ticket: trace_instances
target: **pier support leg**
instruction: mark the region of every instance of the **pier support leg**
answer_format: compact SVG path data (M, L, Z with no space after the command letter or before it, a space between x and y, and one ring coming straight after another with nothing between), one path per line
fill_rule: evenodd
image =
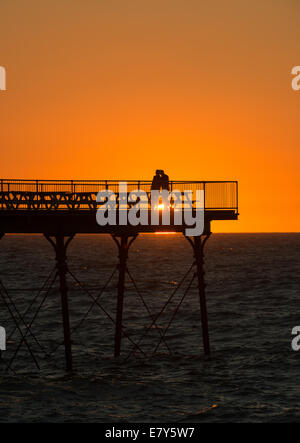
M55 235L53 240L50 236L44 235L47 239L52 245L56 253L57 270L59 278L60 286L61 304L62 310L62 314L64 337L65 354L66 362L66 371L71 372L73 368L72 359L72 347L70 327L69 311L68 296L68 288L66 279L67 267L67 258L66 254L67 248L74 235L68 237L67 241L65 242L65 235Z
M0 241L5 234L1 232L0 233ZM2 352L0 348L0 362L2 358Z
M118 240L118 236L113 236L113 238L116 243L118 247L119 255L119 266L118 264L119 274L117 290L117 308L116 312L115 333L114 356L119 358L121 350L122 330L123 309L124 303L125 277L127 266L128 251L132 243L136 239L137 235L132 236L130 240L128 235L121 235Z
M210 355L210 349L209 334L208 321L206 300L205 287L205 283L204 274L205 276L204 267L204 248L207 241L210 236L210 232L209 234L202 236L197 236L193 237L193 240L187 237L193 248L194 254L197 273L200 308L202 331L204 354L206 355Z

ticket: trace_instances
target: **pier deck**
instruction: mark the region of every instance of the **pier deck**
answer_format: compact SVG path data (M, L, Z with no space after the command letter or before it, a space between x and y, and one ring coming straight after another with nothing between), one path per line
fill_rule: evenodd
M143 233L162 231L183 232L186 227L183 220L182 226L174 224L174 211L170 208L170 224L151 225L125 226L118 224L114 226L109 225L101 226L97 224L95 214L100 205L96 200L99 191L108 190L115 192L118 197L118 188L120 181L113 180L87 181L17 180L2 180L0 182L0 233L39 233L54 234L58 232L70 234L81 233L102 234ZM211 220L236 220L238 216L238 185L236 181L170 181L170 191L178 190L182 193L187 190L192 191L194 203L197 190L204 190L205 208L204 218L206 230L210 228ZM146 192L150 202L151 181L127 181L128 193L134 190L142 190ZM149 207L149 221L151 219Z

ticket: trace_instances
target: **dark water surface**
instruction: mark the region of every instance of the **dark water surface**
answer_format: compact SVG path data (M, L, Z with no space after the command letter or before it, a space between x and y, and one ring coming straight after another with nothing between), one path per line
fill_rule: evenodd
M113 359L114 326L108 315L115 319L117 275L113 277L100 299L101 309L96 305L73 335L74 376L66 376L64 372L64 350L62 346L48 358L31 336L28 341L41 367L39 373L25 345L22 345L12 367L16 374L4 372L4 363L0 364L0 421L147 422L239 422L252 421L267 422L300 421L300 354L291 350L291 329L300 323L300 234L214 234L206 246L206 267L207 297L212 354L208 359L203 356L197 286L194 282L166 335L167 347L163 342L154 355L153 351L188 285L189 279L177 291L172 302L157 322L157 328L146 329L151 322L139 293L153 314L157 314L172 292L176 289L192 261L192 251L187 241L179 235L143 235L131 247L128 265L137 287L127 277L124 313L124 325L131 340L136 343L141 335L149 331L140 346L145 355L138 351L127 359L133 344L123 337L121 359ZM41 236L7 236L1 240L0 263L0 277L20 312L24 312L54 267L54 254L49 243ZM69 267L77 281L68 276L72 328L79 324L92 302L91 296L96 297L109 278L117 262L116 246L109 236L78 236L71 244L68 251ZM58 283L56 280L31 330L48 353L62 342L62 327ZM6 327L9 336L14 326L8 313L0 300L0 325ZM9 341L7 351L2 354L7 364L18 345L20 337L18 330ZM40 294L26 318L27 325L45 296L45 291Z

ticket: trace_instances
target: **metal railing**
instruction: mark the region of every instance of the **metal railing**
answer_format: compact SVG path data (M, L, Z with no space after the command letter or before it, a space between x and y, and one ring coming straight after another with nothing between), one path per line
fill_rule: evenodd
M26 180L0 179L0 209L7 210L93 210L98 208L100 204L96 202L96 198L99 191L106 190L110 190L118 194L120 182L126 182L128 193L135 190L143 190L150 196L152 181L134 180L98 180L94 181L78 180ZM238 181L170 181L170 191L178 190L182 193L185 191L193 191L193 201L195 201L196 191L203 190L205 198L205 210L233 210L238 212Z

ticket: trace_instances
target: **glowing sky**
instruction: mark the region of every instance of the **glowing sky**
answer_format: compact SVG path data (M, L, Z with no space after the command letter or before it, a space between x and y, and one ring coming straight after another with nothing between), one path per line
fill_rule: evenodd
M300 93L291 89L291 68L300 64L300 2L296 0L180 0L0 0L0 64L7 70L7 91L0 93L1 178L80 179L151 179L156 168L165 169L172 180L239 180L240 221L214 222L214 232L300 231L300 123Z

